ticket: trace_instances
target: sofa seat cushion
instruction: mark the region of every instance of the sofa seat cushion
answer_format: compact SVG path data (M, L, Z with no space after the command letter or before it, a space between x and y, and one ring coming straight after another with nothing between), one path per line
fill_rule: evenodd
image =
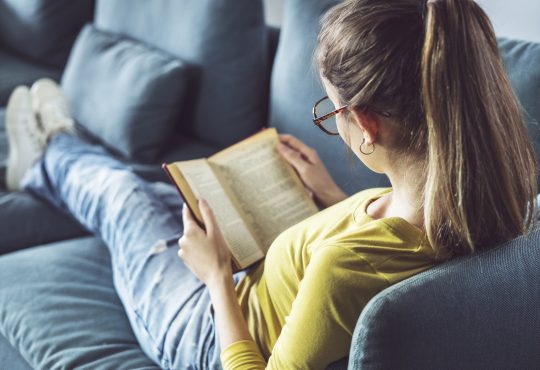
M26 192L0 192L0 255L41 244L74 238L89 234L73 218Z
M25 85L29 86L35 81L43 77L47 77L57 81L61 78L61 69L48 67L32 62L25 58L8 51L4 48L0 48L0 106L3 107L7 104L8 99L12 91L19 85Z
M189 87L189 69L184 62L167 54L148 47L143 44L121 36L101 31L88 24L77 39L62 78L62 87L70 103L75 120L110 148L115 150L125 157L146 161L156 160L158 154L163 151L163 144L169 142L176 125L183 117L184 97Z
M0 332L33 368L54 370L59 369L160 369L144 355L137 342L112 283L112 275L108 250L98 239L88 237L29 249L0 257Z

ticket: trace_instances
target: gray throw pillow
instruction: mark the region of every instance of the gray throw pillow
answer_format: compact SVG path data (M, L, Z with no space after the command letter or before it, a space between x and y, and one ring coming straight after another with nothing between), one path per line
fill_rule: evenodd
M198 139L211 146L226 147L258 131L266 123L267 117L269 67L267 63L268 40L268 30L265 23L262 0L161 0L157 1L139 0L97 0L96 5L95 24L98 29L128 36L176 56L195 68L196 89L191 90L186 114L188 118L180 124L182 135Z
M92 19L94 10L94 0L0 0L0 44L16 52L21 55L51 66L62 68L65 64L74 41L77 35L84 24Z
M107 146L128 158L146 162L155 160L172 134L176 123L182 116L182 104L189 82L189 69L185 63L162 52L150 48L136 41L101 31L88 24L80 34L71 53L61 84L71 106L73 118L91 134L99 139Z

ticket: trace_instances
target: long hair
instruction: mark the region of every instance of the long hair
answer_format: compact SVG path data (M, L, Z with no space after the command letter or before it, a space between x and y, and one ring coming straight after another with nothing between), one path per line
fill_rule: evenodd
M316 52L316 61L322 76L335 87L343 103L362 109L372 108L393 113L396 134L390 149L394 153L412 158L426 170L422 182L422 204L426 234L431 245L441 259L470 253L511 239L530 230L535 222L538 168L532 145L528 137L521 109L505 71L491 23L482 9L473 0L430 0L422 4L422 0L348 0L330 9L323 19Z

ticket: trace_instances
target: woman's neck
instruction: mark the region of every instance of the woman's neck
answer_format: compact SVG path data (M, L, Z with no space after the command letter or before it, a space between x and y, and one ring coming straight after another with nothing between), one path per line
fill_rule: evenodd
M422 171L409 168L408 170L401 173L390 171L386 173L391 183L393 190L370 204L367 209L367 213L374 218L398 217L403 219L421 229L424 229L422 189L420 185L422 182Z

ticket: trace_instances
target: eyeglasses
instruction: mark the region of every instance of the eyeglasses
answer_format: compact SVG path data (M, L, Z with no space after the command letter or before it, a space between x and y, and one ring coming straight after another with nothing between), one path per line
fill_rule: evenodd
M316 102L314 106L312 111L313 115L313 123L320 129L324 132L329 135L339 135L337 127L337 122L336 115L348 109L350 106L346 105L336 109L331 101L327 95ZM383 112L372 110L372 111L385 117L389 117L392 115L388 112ZM320 112L323 115L319 115Z

